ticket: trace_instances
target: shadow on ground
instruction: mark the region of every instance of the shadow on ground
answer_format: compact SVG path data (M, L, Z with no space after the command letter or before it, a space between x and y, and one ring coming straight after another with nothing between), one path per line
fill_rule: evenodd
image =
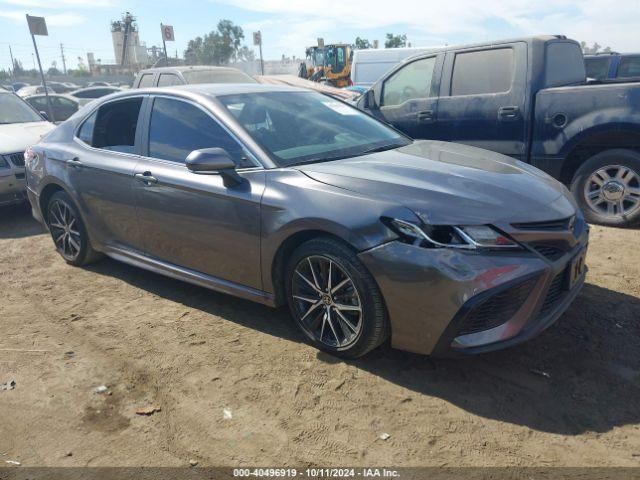
M441 398L475 415L529 427L536 430L574 436L588 431L605 432L619 426L640 423L640 324L640 299L588 283L583 291L558 323L530 342L507 350L463 359L434 359L383 347L350 364L417 393ZM277 310L187 284L107 259L88 268L99 274L113 276L154 294L265 333L298 342L303 341L284 309ZM331 363L342 362L337 358L321 352L317 356L320 361Z
M28 203L23 204L4 207L0 207L0 239L9 239L22 238L47 232L31 215L31 209Z

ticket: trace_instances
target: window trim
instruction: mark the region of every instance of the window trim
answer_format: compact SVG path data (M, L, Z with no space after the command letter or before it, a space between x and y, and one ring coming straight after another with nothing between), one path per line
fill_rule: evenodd
M95 152L107 152L110 154L114 154L127 157L141 157L138 142L140 141L139 137L141 128L144 126L143 122L146 115L146 106L149 95L147 94L135 94L128 96L115 98L97 105L86 114L78 123L75 128L74 133L73 140L83 147ZM134 153L120 152L91 146L78 137L78 135L80 130L87 120L100 108L111 103L130 100L141 97L142 101L138 118L138 123L136 127L136 133L134 141Z
M381 81L379 108L381 109L387 107L389 108L400 107L404 106L408 101L415 101L423 98L428 99L439 97L434 90L436 73L438 69L438 53L428 55L403 63L389 75ZM412 64L421 61L427 60L430 59L434 59L434 66L431 80L429 96L406 100L400 104L392 105L385 105L382 103L384 98L384 92L386 85L386 83L399 73L403 69Z
M191 105L201 110L215 122L235 141L249 154L249 158L254 164L254 166L248 167L237 167L236 171L241 172L246 171L265 170L264 166L250 148L232 131L209 110L199 103L189 98L161 93L154 93L149 96L148 108L145 114L143 136L142 140L143 144L140 151L140 156L150 161L159 162L164 164L181 166L187 169L186 164L170 160L149 156L150 125L154 102L158 98L166 98L171 100L180 101Z
M450 73L448 84L448 97L455 98L486 96L505 95L512 93L516 77L517 63L517 54L514 44L505 44L503 45L498 45L481 48L465 50L457 50L451 52L453 58L451 62ZM488 51L505 50L507 49L511 50L512 54L512 68L511 77L508 90L484 93L475 93L459 95L453 95L453 82L455 71L455 65L457 56L467 54Z

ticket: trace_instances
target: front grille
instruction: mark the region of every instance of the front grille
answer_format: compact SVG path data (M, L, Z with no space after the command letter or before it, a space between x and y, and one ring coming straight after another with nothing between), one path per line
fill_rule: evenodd
M557 220L537 222L523 223L514 223L511 225L515 228L522 230L532 230L555 231L565 231L570 229L570 226L574 217L573 216L566 218Z
M21 153L17 153L6 155L5 157L9 159L9 160L14 166L19 167L24 167L25 165L24 154L20 152Z
M537 244L532 246L535 250L546 258L550 260L554 261L558 259L564 255L565 251L559 247L550 245Z
M553 278L539 313L539 317L544 317L554 308L561 299L565 290L565 280L568 270L566 269L559 273Z
M524 281L514 286L493 295L471 310L467 316L462 326L458 332L457 336L470 334L479 332L493 328L503 324L510 320L521 307L529 295L537 280L537 277Z

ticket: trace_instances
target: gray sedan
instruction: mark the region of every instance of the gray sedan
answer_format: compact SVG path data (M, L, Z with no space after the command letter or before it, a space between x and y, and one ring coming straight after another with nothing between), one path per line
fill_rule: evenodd
M477 353L522 343L552 324L572 302L584 282L588 229L568 190L546 174L514 159L473 147L411 139L346 104L317 93L284 86L218 84L128 91L105 97L64 123L26 153L28 192L35 217L47 225L59 254L71 265L81 266L106 255L145 269L272 306L287 305L304 335L317 347L343 357L358 357L389 340L392 346L417 353L440 355Z

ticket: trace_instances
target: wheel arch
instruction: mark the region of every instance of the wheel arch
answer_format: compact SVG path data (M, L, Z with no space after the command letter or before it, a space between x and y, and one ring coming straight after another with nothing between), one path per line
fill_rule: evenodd
M327 230L317 229L304 229L291 234L284 239L279 245L271 262L270 274L274 293L274 297L276 306L280 306L286 304L285 289L285 275L287 260L291 254L301 245L310 240L318 238L331 238L346 244L353 248L353 245L340 236Z
M593 127L584 131L577 135L568 142L564 150L563 155L565 159L561 168L559 180L566 185L570 184L576 172L585 161L595 155L607 150L619 149L623 149L640 152L640 129L637 125L629 124L617 124L604 127Z

